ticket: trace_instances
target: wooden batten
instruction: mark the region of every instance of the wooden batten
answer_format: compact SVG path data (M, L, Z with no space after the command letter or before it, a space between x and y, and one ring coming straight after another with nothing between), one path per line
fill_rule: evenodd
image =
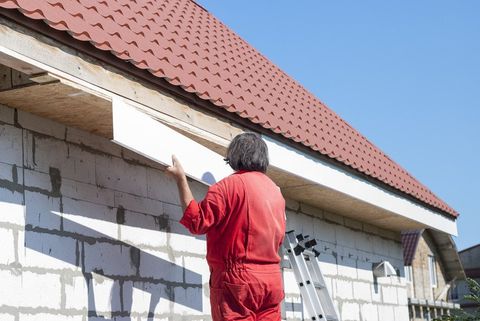
M71 126L108 138L112 138L112 113L110 101L60 82L41 85L37 85L26 87L22 87L0 92L0 104L2 104L28 112Z

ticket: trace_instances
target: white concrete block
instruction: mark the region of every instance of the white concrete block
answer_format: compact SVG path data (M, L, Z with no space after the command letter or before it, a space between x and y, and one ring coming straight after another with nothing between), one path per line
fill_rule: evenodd
M382 288L382 292L383 302L385 303L394 304L398 304L397 292L397 288L393 286L382 285L381 290Z
M378 310L377 306L371 303L363 303L365 304L361 304L360 319L360 320L365 321L379 321L378 314Z
M369 281L367 282L373 283L374 279L374 277L372 267L372 262L368 262L357 260L357 276L359 280Z
M106 206L78 200L74 200L63 196L63 207L64 211L63 218L64 218L63 227L65 231L76 233L86 236L97 238L107 238L116 239L118 236L118 225L116 221L116 209Z
M0 239L1 249L0 260L0 264L4 264L7 265L14 262L15 260L15 248L14 231L13 231L9 229L0 228Z
M205 196L208 190L208 186L201 182L195 181L189 181L189 185L191 189L193 196L196 200L202 200Z
M290 294L300 294L300 291L296 281L295 276L293 270L289 269L285 269L284 272L283 276L284 284L284 289L285 293Z
M46 118L40 117L36 115L20 110L18 110L18 122L20 126L26 129L43 134L43 135L52 136L59 139L64 139L66 131L66 126L64 125Z
M91 290L93 293L95 309L99 315L103 316L107 318L111 318L111 312L121 311L120 294L120 287L119 282L97 274L93 272L93 277L90 283Z
M346 299L354 299L352 281L350 280L335 279L334 281L336 289L335 294L337 298Z
M145 277L150 277L156 279L163 279L168 281L177 282L183 282L184 276L184 271L187 272L183 266L180 258L172 258L166 253L150 250L143 250L140 255L140 276ZM192 275L193 279L195 276L193 273ZM201 281L198 282L200 285ZM200 276L197 277L200 279Z
M296 218L297 222L297 223L301 228L302 229L298 231L294 231L298 234L301 233L305 236L310 236L310 238L316 238L316 236L314 233L314 228L313 226L314 218L310 216L301 213L300 212Z
M81 314L77 315L66 315L58 314L42 313L32 314L20 313L19 316L19 321L42 321L46 320L51 321L82 321L84 320L82 315Z
M148 214L156 216L161 216L164 212L164 207L162 202L160 201L144 197L134 195L117 191L114 194L114 199L115 201L114 206L117 207L121 206L126 209L135 212Z
M395 320L394 310L394 306L390 305L378 305L378 314L379 320Z
M137 165L130 164L123 160L117 157L109 157L102 155L95 155L95 163L96 183L100 186L120 191L142 196L147 196L147 171L146 167Z
M170 221L170 235L169 245L172 250L180 252L193 253L195 254L206 255L206 240L204 235L191 235L189 231L185 227L179 223L174 221Z
M46 195L34 192L25 191L25 198L26 224L34 227L39 227L51 230L60 230L61 224L60 203L60 199L47 196Z
M84 310L88 309L88 301L89 299L87 282L83 276L71 276L73 277L63 276L65 291L65 308L68 309Z
M357 232L353 235L355 235L355 248L364 252L373 252L373 240L374 236L370 234L363 232Z
M349 259L345 257L337 257L338 271L338 275L347 278L353 279L357 279L357 274L356 261L352 259Z
M24 272L21 274L14 273L4 270L0 270L0 279L2 283L2 287L0 287L0 298L2 298L2 304L8 306L36 308L42 307L46 308L59 309L61 301L61 292L60 277L57 275L48 273L40 274L29 272ZM41 289L41 293L39 293L39 289Z
M360 319L360 307L358 303L350 302L344 302L341 307L341 317L342 321L356 321Z
M44 173L49 173L49 167L59 168L63 176L64 169L67 165L68 151L67 144L63 141L54 138L37 135L31 132L26 132L24 140L25 140L25 167ZM55 154L55 158L51 156Z
M99 187L95 185L80 182L64 178L63 177L61 184L61 194L68 197L73 199L89 201L89 202L114 207L114 191L106 188Z
M338 269L337 261L336 257L330 254L324 254L322 253L318 258L320 267L322 271L325 275L334 276L338 275L338 272L337 267Z
M19 261L22 266L36 268L35 267L56 270L68 270L79 271L80 267L77 264L77 254L80 250L80 244L77 244L77 241L71 238L49 234L30 231L23 232L19 232Z
M0 105L0 122L6 123L9 124L13 124L14 122L14 109L4 105Z
M120 240L138 247L146 246L159 248L167 246L168 235L166 226L160 226L158 218L150 215L125 211L124 215L125 219L125 223L120 226ZM163 224L166 223L162 221Z
M97 243L91 244L85 243L85 270L88 272L94 272L110 276L127 276L136 274L136 268L134 264L138 254L128 246L122 246L105 243L95 242Z
M26 166L40 172L49 173L50 166L59 170L62 178L67 178L91 184L95 184L95 155L84 151L76 145L68 144L64 141L53 138L32 135L29 133L25 139L26 143L25 150L25 158Z
M0 213L3 213L0 216L0 223L8 223L17 225L21 227L25 227L25 209L23 205L23 194L16 192L12 192L8 190L0 188Z
M23 181L23 170L21 166L14 165L3 163L0 162L0 180L4 180L10 182L22 183Z
M169 219L175 221L179 222L183 216L184 213L180 205L176 205L167 203L164 203L163 206L164 210L164 214L168 216Z
M334 285L333 287L333 282L332 278L328 277L324 277L324 280L327 287L328 292L332 298L336 297L335 290L336 292L336 289Z
M364 301L370 302L372 300L371 291L371 285L370 283L362 282L353 282L353 286L354 296L355 300Z
M172 204L180 204L178 189L175 180L159 170L147 168L149 169L146 169L147 173L147 179L148 197L154 199L164 202Z
M179 287L175 287L174 290L175 299L175 303L173 306L173 313L184 316L189 316L203 315L203 305L202 288L195 288L191 287L187 288Z
M381 256L388 256L389 251L388 250L388 242L386 239L378 237L374 237L373 242L373 253L374 253Z
M0 162L20 166L22 165L22 129L17 128L11 125L0 124Z
M87 150L79 146L71 144L67 145L68 158L68 162L64 168L61 168L62 173L62 177L72 179L81 182L92 184L96 184L95 175L95 169L96 171L95 162L96 158L94 154Z
M86 146L95 150L102 153L110 154L114 156L121 157L122 153L122 148L118 145L113 143L109 140L103 137L98 136L73 127L67 127L67 131L66 138L67 141L73 143Z
M209 283L210 272L209 267L205 258L201 258L185 256L182 259L184 268L188 270L197 274L201 275L201 285L208 287ZM191 284L196 284L199 280L198 275L191 273L187 273L185 278L185 282Z
M0 313L0 320L5 321L15 321L15 315L3 313ZM1 109L0 110L0 122L1 120ZM0 107L1 108L1 105Z
M355 236L354 231L351 230L342 225L335 225L335 229L336 241L337 244L348 247L354 249L355 247Z
M313 222L314 233L316 238L320 240L329 242L334 243L335 243L336 238L335 237L335 232L334 225L323 220L318 219L314 219Z
M13 306L17 307L21 304L22 280L20 275L7 270L0 270L0 281L2 285L0 288L0 297L2 300L2 305Z
M156 284L141 282L124 282L123 289L124 307L128 308L135 313L153 313L156 315L168 312L170 311L170 307L171 301L166 298L167 289L165 285L161 284ZM131 293L131 295L126 295L126 293Z
M31 187L41 189L45 191L46 192L50 192L52 191L52 187L50 175L47 173L40 172L35 170L25 169L25 186L27 187Z
M408 306L396 306L395 308L394 306L395 320L396 321L409 321L409 313Z
M382 289L381 291L382 285L373 283L371 285L372 301L377 303L381 303L382 301Z
M398 304L401 305L408 305L407 287L397 287L397 292Z

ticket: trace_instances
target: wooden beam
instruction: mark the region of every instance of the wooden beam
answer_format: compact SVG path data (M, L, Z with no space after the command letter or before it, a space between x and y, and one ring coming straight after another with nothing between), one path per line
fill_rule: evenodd
M12 72L11 68L8 67L3 65L0 65L0 90L4 90L11 89L12 87Z
M110 139L113 137L112 130L112 125L111 102L99 97L63 83L58 82L42 85L37 85L17 88L6 91L0 92L0 103L11 107L16 108L71 126L85 130Z
M19 59L14 58L4 53L0 52L0 64L30 75L31 74L37 74L43 72L43 70L33 65Z

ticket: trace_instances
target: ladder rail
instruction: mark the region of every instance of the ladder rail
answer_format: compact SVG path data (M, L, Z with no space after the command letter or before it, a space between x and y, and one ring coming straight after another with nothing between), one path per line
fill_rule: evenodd
M299 235L301 242L297 240L294 231L288 231L283 244L289 261L294 273L295 278L306 307L308 314L312 320L323 321L340 321L338 314L327 287L317 259L319 253L314 250L309 250L317 243L314 241L306 241L307 237L304 240L303 236Z

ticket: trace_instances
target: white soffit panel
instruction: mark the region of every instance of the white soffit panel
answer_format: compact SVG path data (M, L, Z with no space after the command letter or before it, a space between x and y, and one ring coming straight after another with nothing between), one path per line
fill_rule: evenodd
M325 162L323 162L297 150L274 140L264 135L263 138L266 142L268 147L271 165L317 184L321 185L378 207L388 211L395 215L402 216L451 235L457 235L457 228L455 220L451 219L380 187Z
M113 141L118 144L152 160L160 163L164 165L170 165L172 154L176 155L183 167L187 175L192 178L210 185L231 174L232 170L223 160L222 156L203 146L163 124L144 112L136 108L125 100L120 98L114 97L112 102L113 116Z

